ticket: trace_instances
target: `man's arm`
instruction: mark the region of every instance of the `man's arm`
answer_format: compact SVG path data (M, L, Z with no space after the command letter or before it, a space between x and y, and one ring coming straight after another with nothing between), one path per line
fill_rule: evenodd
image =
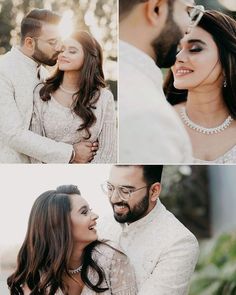
M193 273L198 258L199 252L198 242L194 236L189 236L181 239L169 248L161 256L161 258L158 262L153 272L145 282L139 289L138 295L187 295L190 279Z
M71 145L54 141L45 137L36 134L28 130L25 130L22 118L17 106L16 102L14 98L14 90L13 86L9 80L0 73L0 136L3 142L11 148L15 150L20 153L24 154L37 159L42 162L49 163L68 163L71 158L73 148Z

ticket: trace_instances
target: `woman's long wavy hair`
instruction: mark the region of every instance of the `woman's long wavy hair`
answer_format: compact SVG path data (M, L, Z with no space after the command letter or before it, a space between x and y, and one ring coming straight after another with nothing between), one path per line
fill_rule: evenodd
M72 185L63 185L54 190L48 191L40 195L36 200L32 208L28 224L28 228L25 239L18 254L17 261L17 267L15 271L7 280L7 282L11 295L24 295L21 285L27 284L31 291L30 295L54 295L60 287L64 294L68 294L68 288L63 282L63 277L66 273L69 277L69 261L72 254L73 243L70 214L71 209L70 195L75 194L80 195L80 192L76 186ZM109 288L102 288L101 285L105 278L104 270L93 260L92 255L95 246L101 242L95 240L85 248L83 258L83 264L81 274L81 278L85 285L98 293L103 292ZM98 282L94 285L90 280L88 276L89 267L98 274Z
M224 88L222 84L222 92L224 101L232 117L236 119L236 52L236 21L230 17L218 11L211 10L205 12L200 21L198 26L208 32L212 37L217 46L219 53L219 57L224 73L224 77L228 85ZM168 74L164 84L164 91L166 95L168 101L173 105L186 101L188 92L187 90L179 90L175 88L173 83L174 79L172 72L170 71Z
M84 31L79 31L74 33L71 37L80 43L83 49L84 55L84 61L81 69L80 70L80 77L78 83L79 91L74 94L74 99L73 110L84 122L78 127L78 131L85 130L87 135L86 134L85 139L89 139L91 136L89 129L96 121L96 117L94 114L93 109L96 109L95 105L99 98L101 88L106 87L103 70L103 58L102 49L98 42L88 32ZM47 101L51 99L51 93L57 90L62 82L64 73L64 71L62 71L57 68L57 69L53 76L46 80L44 84L39 93L42 100Z

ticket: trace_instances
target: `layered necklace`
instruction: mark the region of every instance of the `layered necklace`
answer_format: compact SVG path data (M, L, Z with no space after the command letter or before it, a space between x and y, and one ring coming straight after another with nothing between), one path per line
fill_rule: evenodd
M74 91L73 91L66 89L61 85L58 87L64 92L68 94L73 95L78 92L79 89Z
M185 125L186 125L190 128L200 133L206 134L208 135L215 134L219 133L223 131L228 127L229 127L232 122L233 122L233 118L229 115L221 125L211 128L206 128L196 124L195 123L191 121L186 112L186 108L184 107L180 110L180 114L181 118Z
M79 266L78 268L74 269L69 269L68 272L73 275L81 272L82 271L82 267L83 265Z

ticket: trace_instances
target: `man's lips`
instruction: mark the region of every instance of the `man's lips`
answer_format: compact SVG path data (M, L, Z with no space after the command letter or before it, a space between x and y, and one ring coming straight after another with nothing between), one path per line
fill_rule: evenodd
M129 206L125 204L121 203L115 203L117 204L113 204L113 208L115 213L121 214L126 212L129 211Z

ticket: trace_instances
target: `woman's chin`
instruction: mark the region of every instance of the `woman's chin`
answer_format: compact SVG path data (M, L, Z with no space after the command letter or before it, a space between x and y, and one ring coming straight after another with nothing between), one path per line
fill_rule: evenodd
M186 83L182 83L174 82L174 87L178 90L185 90L189 88L189 87Z

